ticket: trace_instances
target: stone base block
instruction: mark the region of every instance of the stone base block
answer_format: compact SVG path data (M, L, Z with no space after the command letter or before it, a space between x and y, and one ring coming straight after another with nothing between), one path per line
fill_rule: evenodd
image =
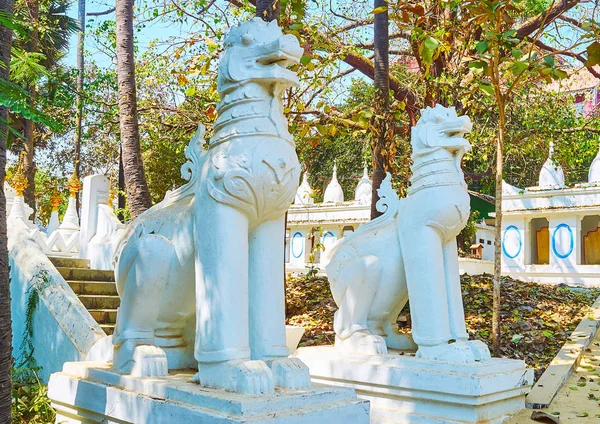
M65 364L62 372L53 374L50 379L48 394L57 413L56 423L113 423L151 424L184 423L229 424L237 423L259 424L308 424L323 423L332 424L369 424L369 405L367 401L358 399L353 389L317 385L308 390L290 391L276 389L274 394L255 396L242 395L221 390L203 388L191 381L193 370L183 371L161 378L139 378L121 375L112 371L106 364L89 362L73 362Z
M533 370L526 369L524 361L501 359L465 364L449 363L420 359L408 354L391 350L388 355L356 355L338 352L332 346L300 348L295 354L309 367L313 383L325 384L355 389L359 397L371 401L371 423L437 423L499 423L525 407L525 397L533 382Z

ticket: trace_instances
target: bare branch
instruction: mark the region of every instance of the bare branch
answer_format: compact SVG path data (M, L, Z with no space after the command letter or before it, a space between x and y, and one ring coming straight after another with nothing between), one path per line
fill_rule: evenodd
M116 8L114 7L107 10L100 12L89 12L85 15L90 16L101 16L110 14L114 12L115 12Z

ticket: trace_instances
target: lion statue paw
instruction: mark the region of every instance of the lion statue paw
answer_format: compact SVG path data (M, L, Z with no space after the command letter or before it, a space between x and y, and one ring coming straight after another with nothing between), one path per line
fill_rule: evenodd
M464 363L474 362L476 359L470 345L466 342L460 342L441 344L432 346L420 345L416 357L424 359L447 362Z
M194 376L193 380L197 382L202 386L228 390L243 394L252 395L256 395L270 393L274 393L274 383L273 374L270 369L264 361L256 360L233 363L229 362L207 363L200 364L198 373Z
M156 346L136 344L134 340L127 340L115 347L113 357L113 367L117 372L130 375L136 377L162 377L168 375L168 364L166 355L164 351Z
M335 348L343 351L369 355L387 354L388 353L385 339L380 336L371 334L364 332L356 332L348 337L343 339L336 335L335 344Z
M308 367L298 358L285 358L283 359L278 359L273 361L271 367L273 374L275 386L285 389L296 390L307 389L311 387L310 375Z

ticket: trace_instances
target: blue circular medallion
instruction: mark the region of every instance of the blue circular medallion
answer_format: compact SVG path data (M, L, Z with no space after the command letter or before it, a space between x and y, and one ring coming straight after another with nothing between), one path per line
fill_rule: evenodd
M559 224L554 231L552 237L552 250L556 256L562 259L567 258L573 252L574 248L574 237L573 232L569 225L565 224ZM563 242L567 236L568 240L567 246L563 246ZM557 236L560 243L557 244Z
M304 249L304 238L302 234L303 233L297 232L292 236L291 247L292 254L295 258L299 258L303 255Z
M521 233L519 229L514 225L510 225L505 229L502 240L502 250L505 256L511 259L516 258L520 253L522 249L522 242Z

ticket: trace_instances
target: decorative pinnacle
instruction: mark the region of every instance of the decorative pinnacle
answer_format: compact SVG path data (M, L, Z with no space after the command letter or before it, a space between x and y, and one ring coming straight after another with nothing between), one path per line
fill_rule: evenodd
M56 182L55 182L54 186L52 189L50 196L50 202L52 207L52 211L58 211L58 208L62 202L62 198L61 194L58 189Z
M24 191L28 186L27 178L25 176L23 172L23 163L26 152L22 151L20 155L16 173L12 176L11 181L11 185L16 191L16 196L22 197Z
M68 183L68 187L70 194L71 199L76 197L78 192L81 190L82 186L81 180L78 177L75 171L74 171L71 177L69 178Z

